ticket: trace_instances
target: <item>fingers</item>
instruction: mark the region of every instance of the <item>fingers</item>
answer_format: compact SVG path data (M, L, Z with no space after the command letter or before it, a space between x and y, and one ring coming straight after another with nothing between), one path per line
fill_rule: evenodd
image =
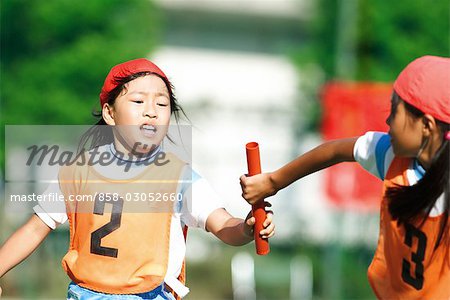
M245 184L247 177L245 174L241 176L240 175L240 180L241 186Z
M243 174L240 178L240 184L242 192L241 196L250 204L253 205L261 201L265 198L274 194L268 193L269 187L266 174L259 174L249 177Z
M271 222L271 217L270 217L270 221L267 221L267 218L266 221L264 222L266 224L266 221L267 221L267 225L264 225L265 228L259 232L260 235L262 238L267 239L273 237L275 233L275 224ZM246 220L246 223L249 227L250 228L250 232L248 233L249 236L252 236L253 235L254 225L255 224L255 218L254 217L249 218L248 220ZM269 217L269 214L268 214ZM270 216L271 216L271 213Z
M240 178L240 184L242 192L241 196L246 200L248 200L247 197L247 188L246 190L247 179L246 175L242 175Z
M245 174L243 175L239 178L241 188L243 192L245 192L247 184L248 178Z
M266 238L264 239L270 238L274 235L275 225L272 221L273 221L273 211L269 210L268 209L266 216L266 218L263 223L264 229L260 231L260 234L262 238ZM268 204L267 207L269 207L272 205L271 204L267 202L266 204Z
M265 228L272 223L273 219L273 211L269 210L270 211L266 211L266 218L263 223L264 228Z
M248 179L246 175L242 175L240 178L240 184L242 192L242 197L247 200L246 195L247 197L247 179Z
M267 239L273 237L275 233L275 224L273 223L269 223L271 224L264 229L260 231L260 234L262 238Z
M269 210L268 210L266 215L266 219L264 220L263 225L264 229L259 232L260 236L265 239L267 239L273 237L275 233L275 225L273 222L273 211ZM255 225L256 219L253 217L249 217L250 213L247 217L246 224L252 228L254 228L254 223ZM266 207L270 207L271 205L270 203L266 203Z
M266 210L266 218L263 222L263 225L264 229L262 229L259 233L262 238L267 239L273 237L275 233L275 225L273 222L273 212L274 211L266 209L272 207L272 203L264 201L264 205ZM255 226L256 221L255 217L252 216L251 211L247 216L245 220L245 224L250 228L252 229L251 232L253 232L254 224Z
M251 217L246 220L246 224L251 227L252 227L254 226L256 221L255 217Z

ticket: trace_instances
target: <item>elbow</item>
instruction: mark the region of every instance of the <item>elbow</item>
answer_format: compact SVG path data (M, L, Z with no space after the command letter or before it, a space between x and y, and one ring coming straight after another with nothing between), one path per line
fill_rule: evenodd
M322 145L328 149L329 159L332 163L332 165L337 164L343 162L353 162L355 161L353 153L354 144L357 140L353 138L348 139L339 140L331 141Z

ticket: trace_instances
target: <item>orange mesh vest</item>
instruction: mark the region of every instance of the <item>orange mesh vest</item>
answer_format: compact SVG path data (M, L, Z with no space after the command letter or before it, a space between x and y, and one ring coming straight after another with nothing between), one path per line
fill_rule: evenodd
M439 230L440 222L445 214L435 217L428 217L421 228L412 225L398 226L397 221L393 221L389 213L387 200L383 197L380 215L380 230L378 244L373 260L368 270L369 281L377 297L381 299L450 299L450 252L448 244L442 241L438 249L434 249ZM383 194L392 184L408 185L406 172L412 160L403 158L395 158L392 163L385 178Z
M60 187L66 199L66 206L70 227L70 243L69 250L62 260L63 268L74 282L83 287L100 292L114 294L132 294L150 291L163 283L167 269L169 252L170 227L174 204L172 200L176 199L177 187L181 172L185 164L174 155L167 153L166 157L169 162L162 166L150 165L138 176L128 180L111 180L101 175L91 166L70 166L61 169L59 176ZM86 197L82 202L79 197ZM184 283L184 273L181 279ZM79 201L73 200L77 197Z

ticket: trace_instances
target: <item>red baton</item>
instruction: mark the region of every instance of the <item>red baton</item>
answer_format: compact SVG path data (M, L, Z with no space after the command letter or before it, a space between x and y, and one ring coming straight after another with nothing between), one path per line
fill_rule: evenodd
M255 218L254 233L254 237L256 249L256 253L259 255L265 255L269 253L270 249L268 239L264 239L260 236L259 232L264 229L263 223L266 218L265 203L264 201L259 201L258 203L252 206L252 213ZM258 143L254 142L246 143L246 149L248 172L248 176L252 176L261 173L260 155Z

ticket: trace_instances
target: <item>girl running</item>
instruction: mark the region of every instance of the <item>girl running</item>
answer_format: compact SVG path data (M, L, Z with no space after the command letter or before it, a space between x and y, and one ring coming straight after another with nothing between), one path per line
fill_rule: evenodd
M70 247L62 262L62 266L72 281L69 286L67 299L172 299L185 296L189 290L184 284L185 237L183 231L187 226L201 228L212 233L225 243L236 246L247 244L253 239L252 230L255 220L250 214L245 220L233 217L224 209L218 197L206 180L201 177L185 162L172 153L163 152L162 141L167 135L171 115L177 120L182 110L175 98L172 87L166 76L156 65L145 59L137 59L114 66L106 77L100 96L101 120L84 135L80 144L78 160L70 166L61 167L56 184L51 184L45 193L63 195L65 202L41 202L34 208L35 214L5 242L0 251L0 277L31 254L52 230L69 220L70 230ZM275 234L270 212L260 233L265 239ZM81 195L92 201L72 201Z

